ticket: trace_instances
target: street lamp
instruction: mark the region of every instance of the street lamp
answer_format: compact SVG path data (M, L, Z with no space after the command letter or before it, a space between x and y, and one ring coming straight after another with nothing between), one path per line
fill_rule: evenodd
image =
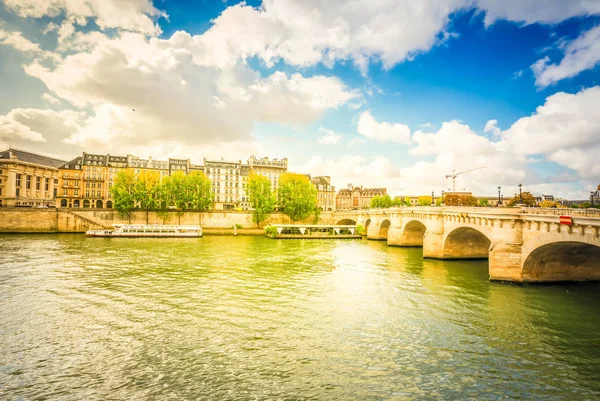
M501 197L501 188L502 187L498 186L498 205L501 205L502 204Z
M590 196L591 206L594 206L594 198L593 196L594 192L592 191L590 191Z
M524 203L522 201L522 184L520 184L518 185L519 189L519 202L520 204Z
M435 202L434 191L432 191L432 206L435 206Z
M441 197L442 195L441 202L442 206L444 203L444 190L442 190L441 195L442 193Z

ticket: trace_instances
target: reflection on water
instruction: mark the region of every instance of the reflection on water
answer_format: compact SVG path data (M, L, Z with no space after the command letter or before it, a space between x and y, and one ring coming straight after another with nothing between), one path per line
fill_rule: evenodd
M199 239L94 239L76 235L39 235L33 236L0 236L0 398L17 399L195 399L220 400L291 399L378 399L497 399L506 398L584 400L600 398L600 285L520 286L487 282L487 262L422 260L422 249L386 247L385 243L361 241L282 241L248 237L210 237Z

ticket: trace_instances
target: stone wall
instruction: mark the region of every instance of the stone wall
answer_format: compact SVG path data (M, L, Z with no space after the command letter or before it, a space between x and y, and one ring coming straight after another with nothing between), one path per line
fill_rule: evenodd
M122 218L113 210L55 209L5 208L0 210L0 232L18 232L22 233L37 232L51 233L56 232L84 232L90 228L110 227L112 224L129 223L128 219ZM191 212L179 216L174 212L170 213L169 218L164 221L154 213L134 212L131 218L132 224L158 224L199 224L205 228L230 228L237 224L245 228L256 228L256 224L252 222L252 212L240 211L216 211L203 213ZM289 224L291 219L280 213L274 213L260 226L263 227L269 224ZM331 219L330 213L322 212L320 222L327 225ZM312 224L312 217L302 223Z

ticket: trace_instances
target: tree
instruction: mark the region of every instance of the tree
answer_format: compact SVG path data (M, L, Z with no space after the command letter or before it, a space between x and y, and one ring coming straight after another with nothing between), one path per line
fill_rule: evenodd
M293 222L305 219L315 210L317 203L317 191L311 183L307 176L301 174L285 173L280 177L278 195L279 205L284 214L288 215Z
M430 206L432 203L432 197L430 196L422 196L418 197L418 205L421 206Z
M156 188L156 208L157 216L163 220L163 225L170 217L169 207L172 205L172 195L170 192L170 185L169 183L170 177L166 176L162 180Z
M208 210L212 204L212 199L211 182L203 172L199 171L194 171L185 177L187 190L189 194L189 208L198 212L199 225L201 222L201 212Z
M519 195L514 196L508 203L508 206L511 207L521 203L527 206L535 206L537 203L536 198L529 192L522 192L521 197L519 197Z
M388 208L393 206L393 202L390 196L386 194L381 196L376 196L371 199L371 205L370 203L371 208Z
M322 211L322 208L317 206L314 211L313 224L318 224L320 219L320 215Z
M136 181L135 175L132 169L125 169L117 173L113 186L110 189L111 195L113 199L113 206L120 216L128 218L128 219L131 224L131 215L136 203L135 195Z
M275 196L272 192L271 187L271 181L266 177L251 171L250 176L249 174L247 189L248 189L249 201L253 209L253 220L260 229L260 223L266 220L269 215L273 212L276 200Z
M480 207L489 207L489 200L487 199L479 199L479 201L478 203Z
M160 173L155 171L142 171L135 179L135 189L134 196L135 200L142 210L146 211L146 225L149 221L149 211L154 211L158 207L157 198L157 188L160 183Z
M444 198L444 204L448 206L479 206L479 201L474 196L467 194L458 194L453 193L449 194L446 194Z
M178 218L178 224L181 224L181 217L189 207L191 199L190 189L185 175L182 171L178 171L172 174L168 182L168 189L171 199L171 205L175 207Z

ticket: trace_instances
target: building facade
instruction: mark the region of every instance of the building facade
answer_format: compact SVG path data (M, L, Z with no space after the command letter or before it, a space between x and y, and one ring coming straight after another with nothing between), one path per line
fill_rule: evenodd
M241 160L235 161L213 161L204 159L204 170L212 185L213 203L215 210L230 210L241 209L248 206L248 198L246 194L247 181L248 177L248 168L244 169Z
M271 188L273 192L276 192L278 188L280 176L288 171L288 161L286 157L280 160L276 159L271 160L267 157L258 159L252 156L247 160L247 164L250 169L256 173L266 177L271 181Z
M332 211L336 210L336 198L335 187L331 185L331 181L329 176L318 176L311 178L311 182L317 190L317 207L319 207L324 211Z
M339 191L336 198L336 208L339 210L344 210L363 209L370 208L371 200L376 196L382 196L387 194L386 188L371 188L355 187L351 184L348 184L348 187Z
M59 166L65 163L64 161L16 149L10 149L0 153L0 207L54 207L58 189Z

